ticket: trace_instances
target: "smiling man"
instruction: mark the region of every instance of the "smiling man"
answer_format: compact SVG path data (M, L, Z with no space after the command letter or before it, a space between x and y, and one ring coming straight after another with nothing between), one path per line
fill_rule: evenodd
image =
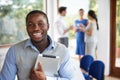
M76 69L75 68L72 64L71 61L70 56L66 47L63 45L53 41L49 35L47 35L47 32L49 28L49 24L47 16L44 12L37 10L33 10L35 11L31 11L26 17L26 27L28 34L30 38L14 45L8 50L4 64L2 70L0 74L0 80L15 80L15 75L17 75L18 79L19 80L78 80L73 78L75 78L75 73ZM59 65L57 73L59 75L53 76L46 76L43 71L41 63L38 63L37 69L34 69L35 64L38 54L42 54L49 55L59 56L60 58L60 65ZM82 77L81 79L77 79L79 80L83 80Z

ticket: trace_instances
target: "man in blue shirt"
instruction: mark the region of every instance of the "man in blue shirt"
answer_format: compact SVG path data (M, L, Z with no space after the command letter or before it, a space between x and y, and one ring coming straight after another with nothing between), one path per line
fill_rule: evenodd
M26 27L28 34L30 38L30 39L25 40L12 46L8 51L6 57L2 70L0 74L0 80L15 80L15 77L17 74L18 80L84 80L83 75L76 75L76 71L79 71L80 73L79 69L77 70L71 61L70 56L68 52L66 47L64 45L54 42L47 34L47 32L49 28L49 24L47 16L44 12L36 10L29 12L28 15L26 17ZM43 71L41 63L38 63L37 69L34 68L34 67L38 54L42 54L58 56L60 57L60 64L58 68L58 75L56 76L46 76ZM77 76L80 76L80 78L77 78Z

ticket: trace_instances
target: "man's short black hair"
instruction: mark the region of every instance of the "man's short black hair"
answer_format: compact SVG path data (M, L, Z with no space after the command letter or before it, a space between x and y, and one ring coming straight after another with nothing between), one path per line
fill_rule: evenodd
M82 8L80 8L79 11L84 11L84 9Z
M42 15L46 18L47 22L48 25L49 23L48 19L47 14L42 11L38 10L34 10L32 11L31 11L27 14L26 19L26 24L29 16L29 15L38 13Z
M58 12L61 13L67 9L67 7L61 6L63 7L59 7Z

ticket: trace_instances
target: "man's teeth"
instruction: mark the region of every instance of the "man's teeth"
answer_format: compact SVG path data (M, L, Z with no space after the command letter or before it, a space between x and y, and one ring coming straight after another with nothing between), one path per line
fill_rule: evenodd
M34 33L33 35L37 36L35 35L41 35L41 33Z

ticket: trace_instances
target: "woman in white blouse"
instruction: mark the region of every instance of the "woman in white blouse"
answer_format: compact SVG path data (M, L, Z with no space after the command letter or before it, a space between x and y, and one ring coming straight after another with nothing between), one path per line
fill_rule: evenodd
M85 53L90 55L94 57L95 60L97 57L96 53L97 47L97 43L98 41L97 36L99 28L96 14L95 13L93 10L89 10L88 13L89 24L88 25L85 29L85 27L81 25L80 28L81 31L85 32L85 41L86 45L85 49Z

